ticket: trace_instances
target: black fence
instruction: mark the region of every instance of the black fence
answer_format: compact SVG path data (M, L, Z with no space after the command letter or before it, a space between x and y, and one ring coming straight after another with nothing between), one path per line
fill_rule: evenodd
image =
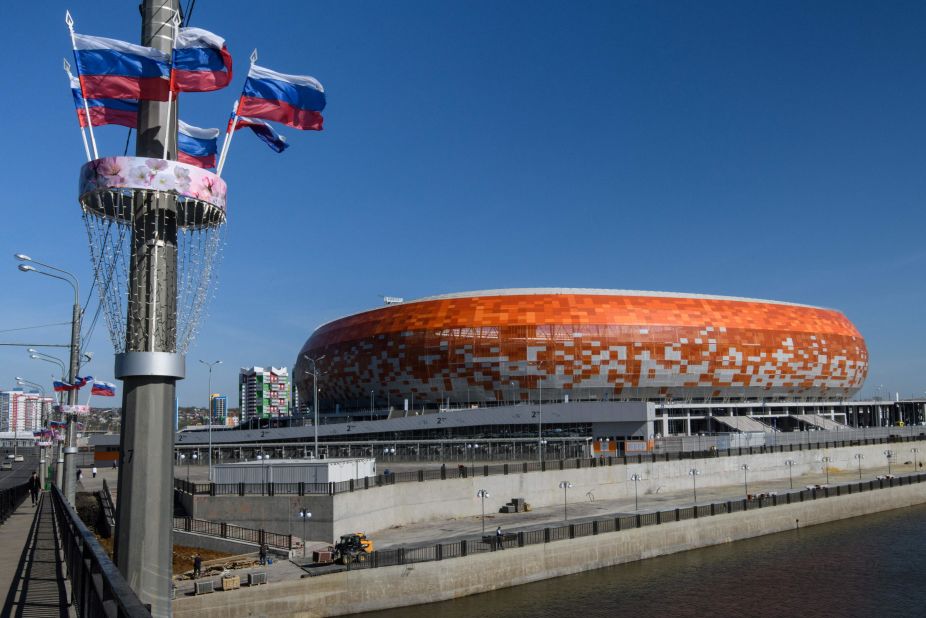
M363 561L348 564L348 570L365 569L443 560L481 553L510 549L650 526L798 503L926 482L926 472L904 476L879 478L875 480L756 496L752 498L718 502L668 510L610 517L508 534L501 541L493 535L424 547L388 549L375 551Z
M3 524L8 518L24 500L28 493L28 482L8 489L0 490L0 524Z
M197 519L189 517L173 517L173 530L183 531L221 538L246 542L286 550L291 550L293 546L293 536L280 534L260 529L247 528L228 523Z
M926 439L924 434L904 436L898 435L876 438L835 441L831 440L794 444L666 453L644 453L632 455L608 457L559 459L540 462L470 465L457 465L384 474L348 481L324 483L236 483L230 484L196 483L174 478L175 491L193 495L229 496L267 495L334 495L399 483L527 473L541 471L581 469L630 464L737 456L768 453L779 453L818 449L900 443Z
M86 527L74 510L66 501L57 487L51 489L55 519L71 585L71 603L80 618L150 618L150 611L140 601L94 536Z

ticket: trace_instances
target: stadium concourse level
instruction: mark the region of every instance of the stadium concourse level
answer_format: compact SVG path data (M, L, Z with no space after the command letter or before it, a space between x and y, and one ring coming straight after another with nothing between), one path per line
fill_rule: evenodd
M689 451L719 448L825 441L821 432L841 436L856 432L860 439L885 436L895 430L908 432L926 422L926 398L895 401L786 401L685 403L623 402L615 401L526 404L470 409L442 409L432 413L373 420L331 422L318 426L320 457L375 457L380 462L413 461L523 461L583 457L591 454L616 456L639 451ZM205 456L211 438L216 462L253 460L258 456L305 458L313 455L314 429L308 422L304 425L258 429L196 428L179 431L176 440L177 453L192 451ZM97 463L105 465L118 458L119 438L118 434L93 434L88 440ZM762 430L741 431L739 420ZM196 462L204 464L208 458L198 457Z

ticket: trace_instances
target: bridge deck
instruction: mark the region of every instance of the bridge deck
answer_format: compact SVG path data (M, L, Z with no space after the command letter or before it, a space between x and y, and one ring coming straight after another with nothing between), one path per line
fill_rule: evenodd
M54 524L53 501L50 495L42 493L36 506L31 506L31 501L28 497L3 525L0 537L0 554L9 559L0 561L0 591L8 590L0 615L14 617L69 617L75 615L69 604L69 588L66 581L58 534Z

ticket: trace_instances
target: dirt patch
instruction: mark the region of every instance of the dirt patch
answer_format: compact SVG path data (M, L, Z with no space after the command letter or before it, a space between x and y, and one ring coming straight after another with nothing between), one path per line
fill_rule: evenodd
M198 553L204 562L212 560L231 557L233 554L177 545L173 546L173 573L176 575L192 570L194 556Z

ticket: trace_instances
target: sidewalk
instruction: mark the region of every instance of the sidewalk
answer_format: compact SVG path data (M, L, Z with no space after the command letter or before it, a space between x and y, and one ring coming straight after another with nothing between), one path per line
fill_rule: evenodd
M27 496L25 500L0 528L0 554L6 558L0 561L0 600L5 599L6 593L20 568L19 559L28 541L35 517L36 509L32 507L30 498Z
M3 534L0 538L0 552L9 559L0 562L0 590L8 590L0 615L4 616L55 617L70 617L75 615L68 602L69 590L65 583L62 558L59 549L59 541L55 528L51 496L43 492L36 507L31 506L31 500L27 499L3 526Z

